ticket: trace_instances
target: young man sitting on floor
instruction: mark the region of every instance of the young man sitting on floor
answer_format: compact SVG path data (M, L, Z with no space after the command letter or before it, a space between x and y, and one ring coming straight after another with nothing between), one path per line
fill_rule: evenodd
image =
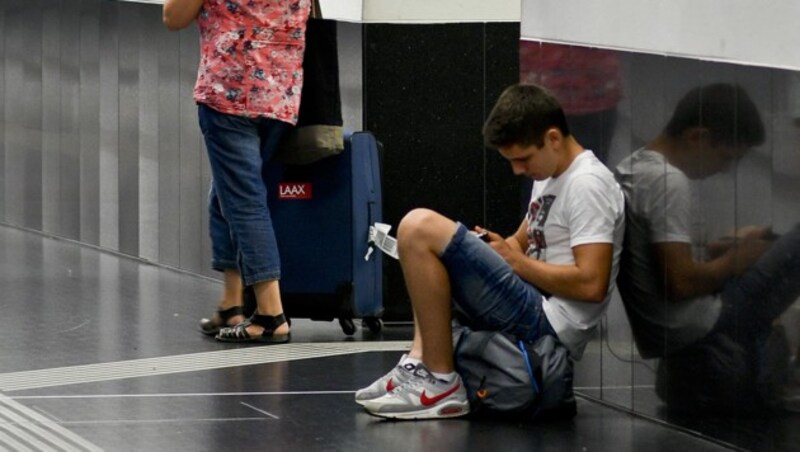
M624 231L624 197L612 174L590 151L585 149L571 136L560 104L542 88L534 85L513 85L502 93L483 128L486 145L497 149L510 163L514 173L534 179L529 212L515 233L506 238L477 226L472 234L465 226L428 209L414 209L403 218L398 229L399 256L414 313L415 329L412 347L395 368L368 387L358 391L355 398L369 413L386 418L417 419L465 416L470 410L463 382L454 369L451 317L453 308L471 329L502 331L529 342L551 334L567 347L573 359L580 358L611 298ZM487 232L485 242L474 233Z

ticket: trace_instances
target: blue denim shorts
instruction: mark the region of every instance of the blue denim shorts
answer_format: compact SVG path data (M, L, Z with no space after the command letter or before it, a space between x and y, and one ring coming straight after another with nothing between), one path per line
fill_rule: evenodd
M524 280L514 272L508 263L487 244L470 232L459 222L457 231L440 257L448 272L451 284L455 315L460 322L475 330L485 330L500 331L512 334L523 340L535 340L545 335L557 336L543 311L542 303L544 298L541 292L534 286Z

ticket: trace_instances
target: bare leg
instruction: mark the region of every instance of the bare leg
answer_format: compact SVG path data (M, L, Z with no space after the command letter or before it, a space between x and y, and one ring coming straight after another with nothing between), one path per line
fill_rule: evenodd
M245 319L242 313L241 307L243 303L243 285L239 271L234 269L226 269L224 272L224 285L222 297L218 304L217 311L209 318L204 318L200 320L200 327L202 332L208 335L217 334L221 328L234 326L240 323Z
M422 361L432 372L447 373L454 371L451 323L451 290L447 271L439 257L441 253L453 237L457 227L455 222L433 211L424 209L417 209L412 211L403 218L398 229L398 250L408 292L411 300L415 318L415 336L410 355L418 353L414 348L421 348Z
M241 306L243 303L242 297L243 289L243 285L240 272L234 269L226 269L224 272L224 283L223 298L218 307L222 310L237 306Z
M408 354L408 356L415 359L422 360L423 353L422 344L422 339L420 335L419 329L416 318L416 314L414 314L414 335L411 348Z
M224 286L222 298L219 304L218 309L222 311L238 306L242 306L243 302L243 284L240 272L235 269L226 269L224 272ZM226 326L232 326L237 324L244 320L244 316L240 315L236 315L229 318ZM215 312L216 319L221 325L222 319Z

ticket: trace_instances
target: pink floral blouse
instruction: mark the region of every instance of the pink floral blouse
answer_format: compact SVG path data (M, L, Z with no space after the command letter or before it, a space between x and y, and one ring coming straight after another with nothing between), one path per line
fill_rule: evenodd
M297 122L303 76L302 63L305 44L305 31L311 0L205 0L197 19L200 32L201 55L194 95L195 102L205 104L220 112L239 116L272 118L293 124Z

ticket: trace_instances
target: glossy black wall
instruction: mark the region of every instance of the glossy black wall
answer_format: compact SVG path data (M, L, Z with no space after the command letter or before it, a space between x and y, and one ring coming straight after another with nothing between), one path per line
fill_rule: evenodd
M384 221L396 228L404 214L415 207L432 208L471 227L479 224L508 234L517 226L519 215L516 209L519 182L496 151L483 148L481 129L484 120L503 88L518 81L519 55L519 23L498 24L364 25L364 127L374 132L384 146L383 168ZM411 320L411 315L400 267L396 261L387 258L385 265L384 301L387 320Z

